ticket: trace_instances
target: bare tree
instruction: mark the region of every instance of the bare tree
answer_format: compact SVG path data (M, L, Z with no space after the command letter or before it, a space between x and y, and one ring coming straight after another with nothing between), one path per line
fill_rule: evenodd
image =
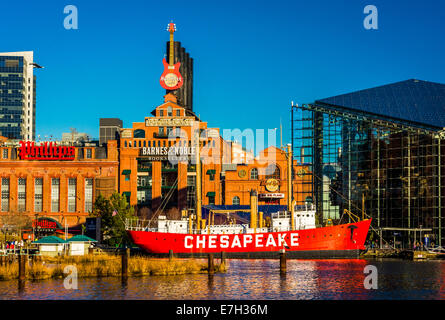
M152 218L153 212L150 208L146 207L142 207L137 211L137 215L140 219L144 220L148 220Z
M20 236L23 229L30 228L32 227L32 222L31 218L27 215L20 212L10 211L0 216L0 223L3 233L9 232L12 233L16 233Z
M173 207L169 209L166 214L167 219L172 220L177 220L181 219L181 213L177 207Z

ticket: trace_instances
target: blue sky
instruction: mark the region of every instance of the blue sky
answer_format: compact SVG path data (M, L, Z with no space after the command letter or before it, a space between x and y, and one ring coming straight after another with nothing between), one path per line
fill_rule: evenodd
M100 1L96 0L42 1L25 0L2 2L0 10L0 52L33 50L37 62L46 68L37 71L37 134L61 137L61 132L69 132L70 127L98 138L99 117L117 117L123 119L125 127L131 127L132 122L141 122L155 107L163 102L164 91L159 84L168 33L165 29L171 19L177 24L175 40L181 42L194 60L194 110L209 126L224 129L266 129L279 127L280 118L283 124L283 143L290 142L290 101L300 104L348 92L412 78L445 83L445 0L404 1L391 0L233 1L135 1ZM378 8L378 30L367 30L363 27L364 7L370 3ZM66 30L63 26L65 6L72 4L78 8L78 30Z

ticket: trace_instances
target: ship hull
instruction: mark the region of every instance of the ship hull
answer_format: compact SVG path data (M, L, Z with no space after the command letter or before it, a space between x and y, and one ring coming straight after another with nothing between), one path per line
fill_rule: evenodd
M256 259L277 258L281 250L285 250L288 258L310 259L317 258L357 258L360 251L365 249L364 243L372 220L365 220L355 223L303 230L247 234L191 234L167 233L144 231L127 231L133 242L147 253L154 256L165 257L172 253L177 257L205 257L210 253L217 254L223 252L226 258L245 258Z

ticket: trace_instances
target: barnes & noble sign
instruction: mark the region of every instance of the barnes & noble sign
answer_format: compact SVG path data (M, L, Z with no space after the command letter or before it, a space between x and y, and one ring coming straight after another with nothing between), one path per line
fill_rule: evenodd
M185 161L189 160L189 157L195 155L195 147L144 147L140 149L140 155L148 159L153 161L168 160L181 161Z

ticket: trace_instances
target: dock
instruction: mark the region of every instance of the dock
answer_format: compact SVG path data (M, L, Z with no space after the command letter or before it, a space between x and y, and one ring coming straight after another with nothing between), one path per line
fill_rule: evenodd
M427 251L428 250L407 250L388 248L381 249L379 248L373 248L375 249L370 249L366 252L360 255L361 258L394 258L414 260L422 260L445 259L445 253L441 252L444 250L436 250L432 249Z

